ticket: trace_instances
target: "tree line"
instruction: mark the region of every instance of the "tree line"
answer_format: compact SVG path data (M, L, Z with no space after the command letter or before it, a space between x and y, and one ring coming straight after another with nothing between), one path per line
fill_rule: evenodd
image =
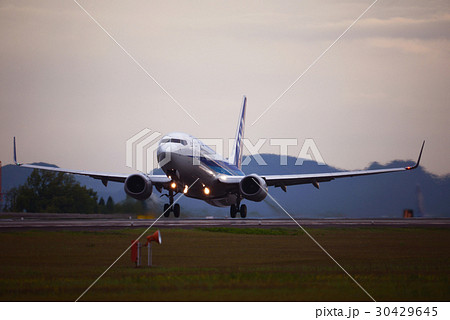
M25 212L48 213L144 213L148 211L145 201L139 201L128 197L123 201L116 203L110 196L106 201L102 198L99 199L97 193L93 189L82 186L72 175L56 172L34 169L23 185L11 189L7 192L3 212Z

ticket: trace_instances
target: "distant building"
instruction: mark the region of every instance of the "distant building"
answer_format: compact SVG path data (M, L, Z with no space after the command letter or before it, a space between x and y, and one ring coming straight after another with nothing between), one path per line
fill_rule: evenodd
M403 218L410 218L414 217L413 212L413 210L411 209L404 209L403 212Z

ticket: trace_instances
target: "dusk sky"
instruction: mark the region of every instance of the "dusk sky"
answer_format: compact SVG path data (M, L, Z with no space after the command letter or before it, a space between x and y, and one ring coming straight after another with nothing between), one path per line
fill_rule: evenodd
M0 159L4 165L12 162L12 137L17 136L19 161L24 162L49 162L64 168L123 173L134 172L125 166L125 141L144 128L163 133L175 131L187 132L199 138L233 138L243 94L249 98L245 134L255 145L259 138L297 138L301 145L289 147L289 153L297 157L304 139L313 138L326 164L347 170L362 169L374 161L384 164L395 159L416 160L422 141L426 140L422 165L426 170L439 175L450 173L450 1L380 0L338 41L261 117L262 113L372 4L374 0L311 1L78 1L85 9L195 119L196 123L72 0L16 1L1 0L0 8ZM277 148L265 144L259 152L278 152Z

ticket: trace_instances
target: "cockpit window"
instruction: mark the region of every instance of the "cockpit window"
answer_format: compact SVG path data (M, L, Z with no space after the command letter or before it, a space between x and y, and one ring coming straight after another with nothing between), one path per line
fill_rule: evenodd
M169 142L174 143L178 143L183 145L187 145L187 141L182 139L172 138L164 138L166 139L162 139L161 144L167 143Z
M174 143L178 143L183 145L187 145L187 142L184 140L182 139L172 138L171 137L170 142Z

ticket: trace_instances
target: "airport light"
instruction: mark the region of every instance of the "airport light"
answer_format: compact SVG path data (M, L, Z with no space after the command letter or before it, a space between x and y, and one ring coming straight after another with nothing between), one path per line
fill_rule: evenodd
M152 251L151 242L153 241L159 243L157 244L161 244L162 242L161 234L158 229L156 232L151 235L147 236L147 245L146 243L148 250L148 265L149 267L152 266Z
M131 247L131 261L136 264L134 265L137 267L139 267L141 262L140 256L141 258L141 245L138 240L134 240L130 242L132 243Z
M141 265L141 250L142 246L147 246L148 248L148 267L152 266L152 253L151 242L155 242L161 245L162 241L161 234L159 230L156 231L156 232L151 235L147 236L147 240L146 244L142 245L139 241L139 239L138 239L131 241L132 245L131 246L131 260L135 263L136 267L140 267Z
M157 244L161 244L162 242L161 234L159 230L156 231L156 232L151 235L147 236L147 241L146 245L148 245L153 241L159 243Z
M203 189L205 195L209 195L210 193L210 189L207 187L205 187L204 190Z

